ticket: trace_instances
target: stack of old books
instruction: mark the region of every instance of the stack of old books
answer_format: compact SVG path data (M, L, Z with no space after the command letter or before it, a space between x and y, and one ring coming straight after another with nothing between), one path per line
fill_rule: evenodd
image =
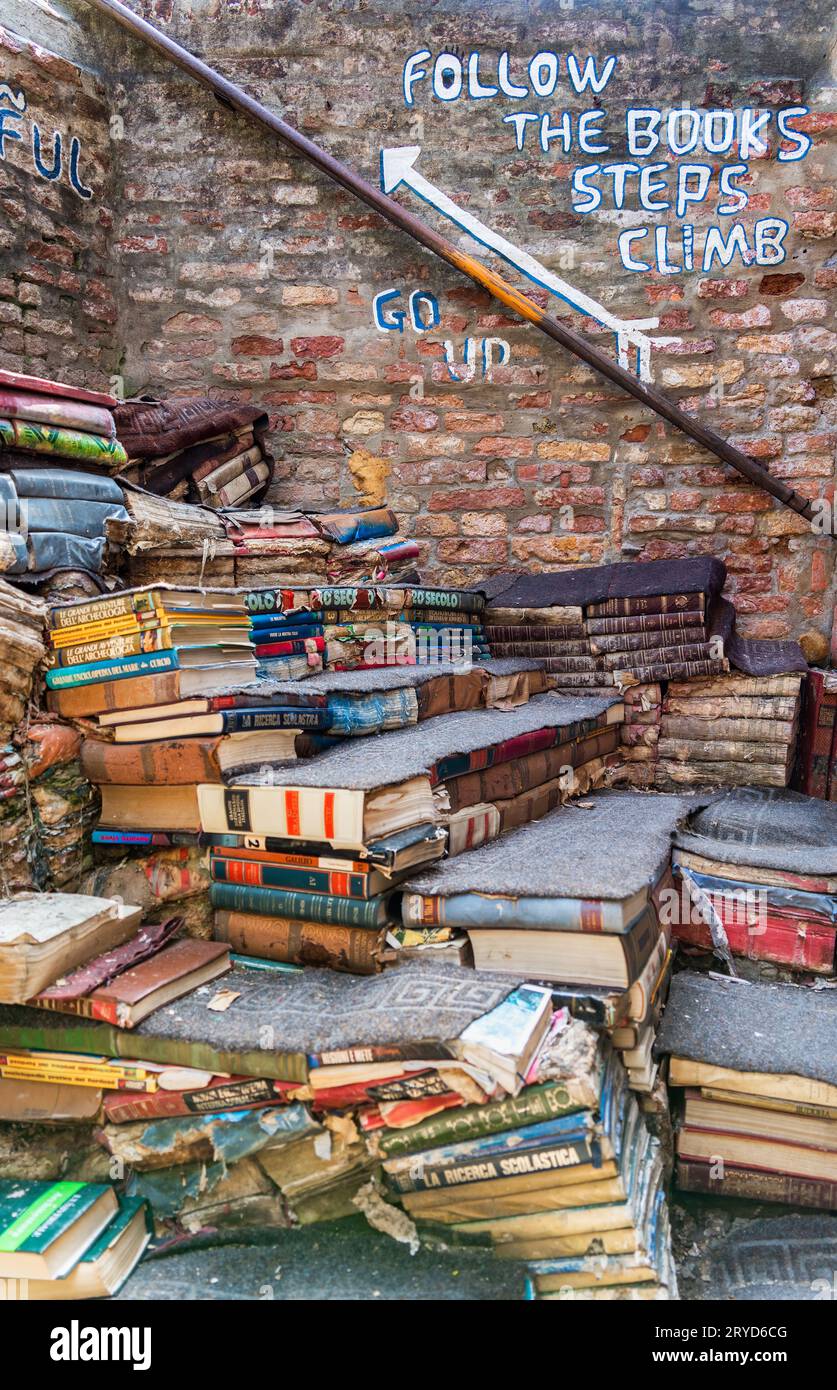
M382 968L401 922L397 885L404 871L437 858L444 849L453 856L537 817L603 778L606 760L617 747L622 704L609 699L577 700L545 693L511 710L487 709L441 715L416 725L365 739L348 739L313 759L268 769L225 786L206 784L196 787L201 829L211 845L212 900L218 911L215 930L239 952L291 962L322 961L324 951L338 968L371 971ZM418 922L419 934L427 928L437 941L436 923ZM409 867L397 850L410 846L412 857ZM373 852L380 868L372 873L369 859Z
M830 976L834 974L837 925L837 809L795 792L743 787L722 793L696 812L678 833L673 859L680 908L673 922L673 933L692 956L716 954L735 969L759 976Z
M379 1105L366 1122L375 1152L383 1158L384 1183L418 1227L455 1244L492 1246L497 1256L529 1263L528 1297L550 1299L656 1299L676 1296L664 1187L665 1173L658 1142L649 1135L619 1062L585 1024L551 1012L548 992L526 984L462 1035L465 1060L488 1076L480 1082L486 1090L498 1078L504 1092L460 1109L458 1105L412 1124L400 1115L409 1105ZM541 1041L531 1062L526 1059L526 1042L533 1034L532 1020L541 1020Z
M685 798L670 796L647 797L633 792L609 792L597 795L583 808L570 804L504 839L410 877L401 900L405 925L451 929L467 934L476 968L500 970L549 983L556 995L566 990L566 1003L577 1015L610 1027L625 1064L631 1088L650 1097L658 1088L658 1067L653 1057L653 1045L671 968L671 837L689 807ZM616 869L609 847L620 845Z
M625 721L621 730L622 748L622 760L614 775L614 781L639 788L655 787L662 713L662 687L660 683L641 684L627 687L623 694L625 709Z
M0 751L0 790L0 868L4 892L78 888L86 871L91 867L90 832L99 812L98 794L85 776L80 761L81 734L68 723L39 714L15 731Z
M485 601L481 593L444 588L380 585L344 585L252 590L245 599L251 616L256 654L266 673L281 679L286 667L289 675L304 662L309 668L320 663L337 670L443 662L465 664L489 655L480 620Z
M418 554L418 545L398 536L398 520L388 506L334 512L306 513L264 505L256 509L214 510L141 491L126 491L125 502L133 524L127 547L126 570L132 584L155 583L161 572L180 585L208 584L249 587L282 586L290 583L319 585L325 574L331 584L397 582Z
M365 980L320 969L291 973L234 965L223 1002L203 988L153 1012L129 1032L102 1020L14 1006L0 1007L0 1048L46 1070L63 1060L62 1084L38 1091L30 1070L25 1079L33 1117L26 1134L43 1132L43 1119L72 1111L75 1141L62 1156L68 1176L101 1145L125 1166L134 1195L151 1199L159 1230L307 1224L364 1211L373 1225L415 1241L414 1218L450 1242L488 1244L504 1256L535 1261L531 1274L541 1294L574 1285L578 1297L662 1297L673 1292L659 1148L645 1131L618 1063L593 1032L554 1006L550 991L487 971L476 980L456 967L425 959ZM379 1196L382 1164L390 1200L402 1202L411 1220ZM551 1283L550 1275L594 1274ZM85 1103L67 1103L74 1086ZM582 1269L548 1263L582 1260ZM602 1255L593 1271L587 1256Z
M111 472L119 468L126 460L125 451L117 439L113 412L117 403L111 396L58 382L5 371L0 371L0 457L6 465L17 462L17 454L41 456L44 461L71 461L76 464L101 466Z
M660 1048L670 1055L669 1081L681 1103L681 1121L677 1138L676 1184L683 1190L832 1210L837 1209L837 1003L832 991L816 991L795 985L735 980L685 971L674 979L660 1037Z
M256 667L243 595L211 589L176 589L164 584L151 589L126 590L96 599L53 607L49 618L53 664L47 675L50 708L64 717L76 719L181 701L218 686L223 678L244 680L255 678Z
M749 675L738 673L685 682L671 681L664 700L657 752L657 786L722 784L785 787L789 784L794 762L800 703L801 672L793 671L787 674Z
M190 398L185 400L127 401L115 406L116 431L127 456L126 476L150 492L194 502L215 509L236 506L263 493L271 478L273 461L264 441L270 420L259 407L204 398Z
M118 1291L140 1259L152 1234L151 1215L147 1203L130 1197L120 1200L108 1184L37 1181L0 1180L0 1272L6 1300L69 1300L107 1297Z
M794 788L808 795L837 802L837 672L811 669L806 674L801 693L800 724L796 764L792 784Z
M493 651L506 655L542 656L559 689L629 687L728 671L722 638L713 639L709 617L711 606L723 587L726 570L720 561L702 557L694 559L611 565L544 575L500 575L488 582L487 630Z

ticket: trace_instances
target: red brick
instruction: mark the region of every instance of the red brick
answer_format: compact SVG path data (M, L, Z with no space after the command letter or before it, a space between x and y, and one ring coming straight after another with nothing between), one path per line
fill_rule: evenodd
M345 342L344 338L332 335L325 336L299 337L291 339L290 347L294 356L298 358L322 360L332 358L342 353L344 348Z

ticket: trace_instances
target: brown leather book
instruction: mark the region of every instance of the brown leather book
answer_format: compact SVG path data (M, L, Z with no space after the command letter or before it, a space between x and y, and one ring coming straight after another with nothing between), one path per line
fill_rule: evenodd
M125 1029L133 1028L156 1009L222 974L229 969L229 948L221 943L185 938L171 944L141 963L121 973L109 983L74 998L51 998L42 996L30 1002L38 1007L104 1021Z
M180 672L176 670L148 676L141 676L96 683L58 690L47 690L47 704L49 709L65 718L85 718L98 713L175 703L181 699L180 686Z
M385 932L370 929L319 924L314 922L240 912L222 910L215 913L214 936L238 954L295 964L325 967L344 972L360 975L377 973L383 966L380 957L384 947Z
M81 765L85 778L94 784L147 785L158 783L178 785L220 781L221 777L217 754L222 739L218 737L162 740L146 743L118 744L90 738L84 740L81 747Z

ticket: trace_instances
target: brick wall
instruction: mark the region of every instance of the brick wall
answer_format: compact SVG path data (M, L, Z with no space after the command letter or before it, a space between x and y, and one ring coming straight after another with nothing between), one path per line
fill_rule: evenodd
M116 114L114 244L126 389L239 397L263 402L271 414L279 463L272 499L286 505L345 501L388 494L407 532L421 540L423 570L453 583L513 564L543 567L709 551L726 559L744 630L762 637L831 629L834 544L538 334L290 153L101 17L78 5ZM835 449L834 352L837 107L821 64L829 45L830 6L821 0L772 6L734 0L712 4L522 3L421 5L414 0L272 4L272 0L134 0L137 9L374 182L382 146L421 145L419 172L468 211L623 318L659 316L653 376L683 404L811 498L833 490ZM528 142L520 152L504 116L520 108L576 118L597 99L573 94L564 76L550 99L437 101L422 81L408 110L402 92L403 62L418 49L468 53L480 48L485 82L505 49L516 77L537 50L619 57L600 104L611 159L624 159L624 112L630 104L766 109L805 104L811 113L794 125L814 142L804 161L780 163L775 133L764 158L751 160L743 182L750 204L737 218L751 239L755 221L771 214L789 222L785 261L773 270L736 259L707 273L632 273L623 269L615 244L622 227L666 219L637 211L577 213L571 197L572 170L597 156ZM388 309L404 309L414 289L435 295L441 321L427 332L381 332L373 323L374 296L400 289ZM395 196L469 249L475 245L403 187ZM611 335L550 296L553 311L607 344ZM448 340L458 374L467 338L473 340L472 378L456 380L444 359ZM719 222L716 196L692 211L697 235ZM492 366L483 374L483 340L504 339L510 354L494 343ZM714 177L737 151L711 159Z
M0 28L0 329L0 366L43 376L54 376L97 388L106 387L119 361L114 274L111 252L113 217L108 101L104 85L94 74L7 29Z

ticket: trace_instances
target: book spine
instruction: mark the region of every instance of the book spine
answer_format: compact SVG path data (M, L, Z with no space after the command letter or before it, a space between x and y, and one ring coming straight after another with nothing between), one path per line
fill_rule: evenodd
M580 672L591 672L596 670L596 664L586 643L544 643L522 642L508 644L492 642L491 647L491 654L497 658L511 657L542 658L551 661L550 669L555 671ZM577 652L568 651L567 648L578 648Z
M837 1183L776 1172L736 1168L725 1162L721 1165L679 1158L676 1169L676 1186L682 1190L705 1193L715 1196L747 1198L764 1202L776 1202L791 1206L804 1206L826 1211L837 1210Z
M784 768L788 762L791 750L789 743L760 741L750 742L716 739L712 736L714 727L710 724L703 729L703 738L697 739L679 740L666 736L665 728L658 744L660 758L685 762L692 761L737 761L753 763L778 764Z
M551 643L578 642L583 644L583 651L588 649L584 627L579 624L506 624L498 625L487 622L484 629L486 638L492 643L513 643L530 641L540 643L545 641Z
M103 1099L105 1115L108 1122L118 1124L158 1118L182 1117L258 1107L282 1102L282 1095L276 1093L281 1083L255 1078L247 1078L193 1091L170 1091L158 1090L151 1095L137 1096L119 1092L106 1092Z
M684 645L690 646L706 644L707 639L704 627L682 628L670 633L661 630L647 631L639 633L608 636L590 636L589 647L594 655L605 655L635 652L656 651L674 645L678 648Z
M49 635L50 642L54 650L59 651L87 643L97 642L109 638L146 633L169 625L168 616L156 609L146 613L128 615L99 623L61 629L51 629Z
M301 868L249 859L236 859L228 856L211 854L210 859L210 872L216 881L252 886L267 887L310 894L320 894L369 900L369 874Z
M823 674L816 671L810 671L804 684L800 718L799 769L795 782L804 794L822 799L827 799L831 752L837 709L837 692L825 691Z
M739 674L728 674L712 680L683 683L673 682L669 688L669 696L727 696L796 698L799 694L802 681L801 674L754 676Z
M100 1065L61 1056L36 1058L29 1054L21 1054L0 1052L0 1076L12 1079L37 1081L113 1089L123 1088L153 1091L157 1089L157 1080L155 1074L146 1072L142 1067Z
M251 639L257 646L280 641L304 641L324 635L325 627L321 624L316 624L293 626L282 626L273 624L269 626L251 625L250 634Z
M273 630L284 632L288 635L308 635L308 628L320 629L323 625L325 616L323 610L307 610L297 609L286 613L271 611L263 612L249 611L249 620L254 634Z
M700 676L725 673L728 669L727 659L662 662L648 665L634 665L620 668L617 677L622 670L643 682L652 682L669 679L685 680L692 676Z
M759 718L701 718L663 714L660 729L662 737L670 739L689 740L705 740L709 734L714 739L755 744L761 740L776 743L792 743L796 727L793 721L788 721Z
M694 719L754 719L774 721L793 722L797 709L797 701L788 697L768 697L689 695L676 695L670 689L663 703L663 715L675 714Z
M835 930L831 927L818 927L807 921L797 923L787 920L783 921L771 913L766 921L745 922L741 920L743 913L735 910L721 911L717 896L712 894L711 899L722 920L731 951L752 960L768 961L798 970L808 970L821 974L828 974L833 970L835 950ZM704 950L714 949L709 923L686 921L675 924L672 930L675 938L685 944L697 946Z
M624 922L621 904L613 904L605 901L568 898L516 898L484 897L475 893L453 894L447 897L405 892L402 897L401 910L404 925L412 927L448 926L461 929L516 928L594 933L622 934L628 930L629 923Z
M164 627L145 631L112 636L70 647L61 647L54 654L55 664L59 666L78 666L120 659L171 648L171 631Z
M198 793L202 829L211 833L235 832L240 834L271 835L275 838L363 844L362 823L363 793L338 789L284 787L264 788L199 786Z
M656 768L657 785L663 788L668 784L705 786L717 782L720 786L750 785L784 787L788 782L788 774L784 765L770 764L744 764L737 762L706 761L693 765L660 758Z
M149 785L187 785L207 781L216 782L221 777L217 754L221 739L192 737L187 739L165 740L161 739L138 744L112 743L92 738L83 740L80 755L81 768L87 780L96 785L144 786Z
M280 709L253 709L229 710L219 711L222 715L224 732L229 733L250 732L260 730L282 729L303 730L324 730L330 728L333 722L333 716L328 709L305 709L300 706Z
M585 1134L514 1152L514 1136L513 1131L509 1141L509 1155L484 1156L477 1159L450 1157L436 1162L422 1163L419 1155L414 1165L396 1173L385 1172L387 1185L395 1192L400 1193L467 1187L476 1195L483 1181L563 1170L599 1162L599 1151Z
M386 1130L377 1138L377 1149L383 1155L392 1158L446 1145L480 1138L573 1113L585 1108L587 1098L579 1081L568 1083L547 1083L529 1088L517 1097L511 1097L500 1102L462 1108L431 1117L405 1130Z
M294 964L326 967L349 973L364 975L377 973L381 968L380 954L383 948L383 934L364 927L335 926L274 916L269 917L243 912L222 910L215 913L214 937L229 944L235 953Z
M704 612L704 595L700 593L688 593L657 596L641 596L609 599L603 602L590 605L585 608L585 619L590 618L627 617L648 614L666 614L670 612Z
M284 850L278 853L241 845L241 836L211 836L206 838L211 842L214 855L234 859L244 857L252 860L273 863L280 861L283 866L301 870L329 870L342 875L350 874L369 875L375 872L367 862L346 857L295 853Z
M376 928L394 920L389 908L389 897L378 897L367 900L238 884L215 878L210 889L210 898L214 907L230 910L330 924L359 927ZM230 861L219 860L213 867L213 874Z
M255 647L256 657L273 656L302 655L312 652L323 652L327 644L323 636L305 637L301 640L288 640L265 642L257 641Z
M97 623L131 614L152 611L163 603L163 596L154 589L136 592L127 592L95 600L85 604L75 604L51 608L50 618L52 627L61 629Z
M77 686L96 684L152 674L158 672L163 673L178 669L178 658L176 650L156 653L145 653L112 661L102 661L83 665L54 668L47 672L46 681L48 687L53 690L70 689Z
M707 641L694 644L666 646L635 651L623 650L604 654L600 659L605 669L613 671L632 668L636 663L643 669L661 665L671 666L681 663L701 663L712 659L713 648Z
M628 634L649 633L653 634L674 629L691 628L701 621L693 609L682 612L654 613L615 617L589 617L585 619L584 628L590 637Z

